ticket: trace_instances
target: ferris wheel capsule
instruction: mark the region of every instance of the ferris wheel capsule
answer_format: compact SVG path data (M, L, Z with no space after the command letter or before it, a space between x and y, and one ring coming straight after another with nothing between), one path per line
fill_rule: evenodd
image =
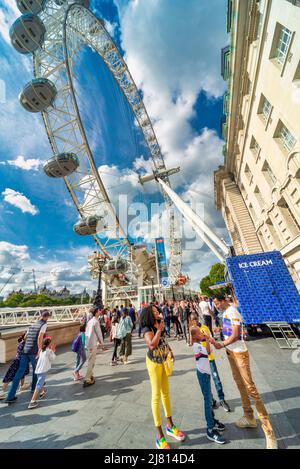
M23 90L19 96L19 100L21 104L27 111L32 112L39 112L44 110L52 105L57 93L55 85L49 80L45 78L38 78L32 80L26 84Z
M107 262L103 268L103 272L109 275L114 275L126 272L129 268L129 264L127 260L122 258L118 258L116 259L112 259Z
M104 231L106 228L105 223L104 225L103 217L97 216L90 216L88 217L78 221L74 226L73 228L75 233L82 236L94 235L98 233L96 232Z
M73 153L62 153L57 155L50 159L45 163L43 168L46 175L50 177L55 178L65 177L73 173L79 166L79 160L77 156Z
M45 3L45 0L16 0L17 5L21 13L31 13L35 15L41 12L44 7Z
M12 45L18 52L22 54L26 54L31 53L37 50L43 44L44 38L46 31L45 27L43 23L38 16L31 14L24 14L15 21L11 27L9 32L11 40Z

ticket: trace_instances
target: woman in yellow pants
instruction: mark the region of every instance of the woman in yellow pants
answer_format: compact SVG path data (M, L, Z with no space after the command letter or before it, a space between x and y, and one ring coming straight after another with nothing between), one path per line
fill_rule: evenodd
M146 359L146 363L150 379L152 392L152 410L155 426L157 430L156 447L159 449L170 449L170 445L166 442L162 426L162 422L160 408L160 401L162 401L167 422L166 430L166 434L174 438L179 441L185 440L185 434L174 425L171 414L171 408L168 377L165 371L164 362L170 352L174 360L172 351L165 338L164 323L161 314L156 306L151 305L144 308L141 314L140 321L143 333L148 349Z

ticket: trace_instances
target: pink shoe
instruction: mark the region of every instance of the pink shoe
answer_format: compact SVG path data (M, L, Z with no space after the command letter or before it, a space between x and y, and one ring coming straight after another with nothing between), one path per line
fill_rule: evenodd
M75 381L79 381L81 378L78 372L73 372L74 380Z

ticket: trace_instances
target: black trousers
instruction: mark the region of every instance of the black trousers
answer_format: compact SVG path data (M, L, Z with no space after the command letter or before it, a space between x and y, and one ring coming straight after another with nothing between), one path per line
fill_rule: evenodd
M178 335L182 335L183 333L181 325L179 320L177 316L174 316L173 319L174 325L175 323L176 330L176 334Z
M209 328L212 335L213 337L212 324L212 317L209 315L203 315L204 324Z
M117 350L120 344L121 344L121 340L116 338L114 340L114 349L112 359L112 361L115 361L117 358Z

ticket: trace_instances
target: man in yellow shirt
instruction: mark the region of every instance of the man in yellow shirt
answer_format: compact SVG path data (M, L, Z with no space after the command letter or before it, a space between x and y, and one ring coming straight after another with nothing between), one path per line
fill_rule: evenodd
M212 375L219 400L219 405L227 412L231 411L229 404L226 402L222 384L218 371L216 364L215 359L214 353L210 350L210 344L205 342L200 343L203 347L207 347L207 350L209 354L208 357L210 365L211 371L211 375ZM211 333L209 327L200 323L197 315L192 313L191 318L191 327L198 326L201 332L207 336L211 337ZM213 407L216 408L216 402L212 395Z

